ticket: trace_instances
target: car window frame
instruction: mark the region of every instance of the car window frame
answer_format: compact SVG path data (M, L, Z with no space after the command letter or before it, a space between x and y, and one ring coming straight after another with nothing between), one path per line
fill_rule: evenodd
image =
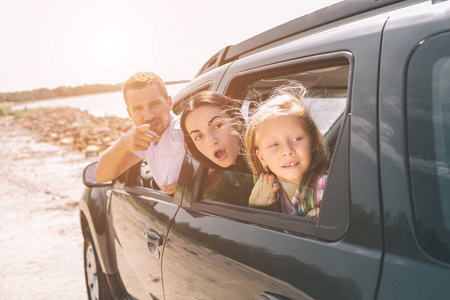
M250 223L255 225L298 235L304 235L330 241L340 240L346 233L350 217L350 203L349 166L351 99L354 63L354 55L346 50L332 53L317 55L310 57L280 62L239 72L233 75L227 83L224 94L233 97L233 92L229 92L234 80L239 81L242 76L253 76L258 77L257 73L263 73L270 69L274 70L289 67L294 68L299 65L309 65L316 61L316 66L321 65L325 62L333 62L333 59L345 60L349 68L347 86L347 103L343 114L344 118L341 123L338 132L338 139L336 143L336 150L331 157L330 170L339 167L344 175L339 177L336 169L334 177L329 177L323 199L327 199L334 190L329 187L332 183L342 199L341 201L323 201L321 209L321 213L318 220L294 216L251 208L210 201L199 201L203 194L201 190L205 182L205 175L209 169L201 165L198 170L201 175L197 180L191 207L200 213L205 213L233 219L243 223ZM328 222L324 220L324 215L332 217L332 209L340 209L339 216ZM330 213L324 213L323 207L327 207Z
M172 111L178 115L182 113L182 108L185 102L194 95L202 91L209 91L211 90L213 85L213 81L211 79L210 81L204 82L200 84L190 88L185 92L181 95L176 97L172 110ZM179 110L180 108L180 110L179 114L175 112Z
M126 174L124 185L124 190L128 193L132 195L142 196L146 197L150 197L154 200L161 200L165 202L172 203L174 197L168 195L164 191L154 189L150 187L140 186L132 184L140 173L141 166L145 159L142 159L128 170Z

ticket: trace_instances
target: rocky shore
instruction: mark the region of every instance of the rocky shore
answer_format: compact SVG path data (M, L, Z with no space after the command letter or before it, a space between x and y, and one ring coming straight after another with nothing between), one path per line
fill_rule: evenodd
M96 156L107 148L125 133L132 129L133 125L131 119L120 118L115 116L95 117L84 111L72 108L56 108L19 116L16 116L10 121L15 122L32 131L38 133L44 142L51 142L65 146L71 146L73 150L79 151L85 154L86 157L92 156Z

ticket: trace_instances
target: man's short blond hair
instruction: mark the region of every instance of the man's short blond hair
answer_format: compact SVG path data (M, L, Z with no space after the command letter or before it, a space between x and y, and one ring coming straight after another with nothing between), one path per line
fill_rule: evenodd
M149 72L137 72L130 77L123 85L122 88L124 98L128 107L127 91L131 89L141 89L151 84L156 84L162 96L167 100L168 96L167 89L163 80L157 75L153 73Z

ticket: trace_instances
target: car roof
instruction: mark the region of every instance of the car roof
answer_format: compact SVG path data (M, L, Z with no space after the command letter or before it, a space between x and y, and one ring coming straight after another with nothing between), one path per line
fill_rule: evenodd
M428 0L367 0L363 1L359 0L345 0L323 8L280 25L254 36L235 45L225 47L210 58L202 67L195 77L207 72L227 63L256 52L260 49L267 49L266 46L292 36L321 26L357 15L401 2L406 3L413 3L422 2Z

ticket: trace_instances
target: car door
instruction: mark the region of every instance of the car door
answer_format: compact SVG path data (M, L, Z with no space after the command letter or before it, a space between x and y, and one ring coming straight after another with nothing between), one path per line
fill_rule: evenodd
M447 299L450 294L448 282L450 275L450 201L449 193L450 133L450 2L427 1L400 12L389 19L384 32L380 73L380 166L382 182L385 240L386 253L383 264L383 272L379 295L380 299L396 299L400 298L415 299Z
M218 91L239 99L264 100L269 89L282 83L284 79L296 80L307 84L319 100L312 99L310 109L316 113L313 117L333 151L330 172L318 220L293 216L232 204L234 197L245 197L246 192L240 193L246 185L251 189L252 178L248 174L224 173L219 192L202 193L203 188L212 179L205 168L199 166L196 184L185 192L182 205L174 220L165 251L163 269L166 299L259 299L263 297L267 299L373 299L376 294L383 251L379 197L377 150L376 102L379 51L382 29L387 17L377 17L337 27L331 31L295 40L285 45L244 58L233 63L227 71Z
M156 188L150 171L144 159L127 172L124 184L112 189L112 193L110 209L110 218L113 224L116 258L119 272L125 287L130 295L139 299L164 299L161 269L161 264L163 252L171 222L181 202L185 184L183 180L189 180L191 176L180 176L175 195L170 196ZM213 85L213 80L209 80L200 84L191 84L186 88L187 92L181 92L182 96L175 98L173 111L179 114L182 110L183 102L189 99L192 94L205 90L211 89Z
M127 292L133 297L139 299L164 299L161 274L161 254L170 223L178 208L173 202L182 192L178 189L173 197L159 190L153 188L151 182L152 178L144 159L127 172L125 183L122 187L111 189L112 193L109 210L114 232L114 243L118 270Z

